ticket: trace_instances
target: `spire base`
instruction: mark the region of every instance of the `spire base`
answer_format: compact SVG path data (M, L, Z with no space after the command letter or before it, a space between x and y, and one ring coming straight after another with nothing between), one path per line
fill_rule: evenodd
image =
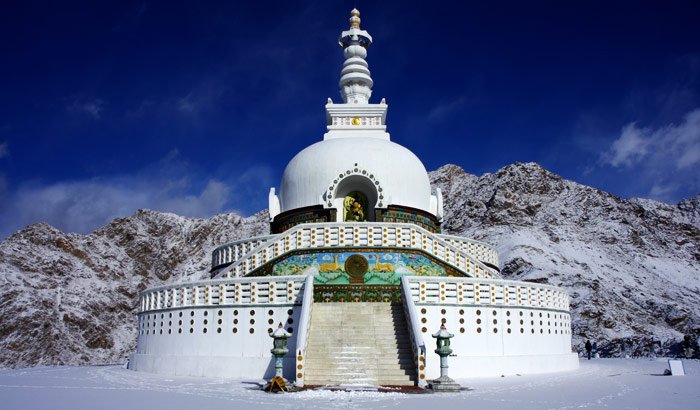
M327 128L328 132L324 136L324 140L337 138L356 137L366 137L390 140L390 135L386 131L386 127L385 123L388 106L383 100L381 104L334 104L330 103L326 105Z

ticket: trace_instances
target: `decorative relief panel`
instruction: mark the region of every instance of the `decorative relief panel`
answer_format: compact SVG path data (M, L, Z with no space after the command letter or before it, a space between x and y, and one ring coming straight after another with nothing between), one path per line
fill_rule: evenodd
M332 252L323 252L294 255L276 263L272 270L272 275L277 276L303 274L314 274L314 284L351 284L398 285L402 276L447 276L445 268L425 256L413 253L396 251L386 252L379 252L375 250L364 250L360 251Z
M433 215L423 211L406 207L394 206L389 206L389 208L384 210L377 210L377 222L400 223L411 223L422 227L433 233L440 233L440 228L438 220Z
M381 121L381 117L377 116L368 117L352 116L346 117L332 117L332 126L378 126L382 125Z
M371 172L357 166L348 169L344 172L338 174L338 177L333 180L329 185L326 191L325 196L326 207L332 207L336 189L342 180L352 175L358 175L366 178L370 180L371 184L373 184L377 192L378 198L376 206L379 208L385 207L386 203L384 195L384 190L378 178ZM370 206L374 206L373 204L369 204Z
M353 285L314 285L314 303L325 302L390 302L401 303L401 292L399 286L385 285L363 285L359 286Z
M271 224L271 230L273 234L281 233L297 225L304 223L317 223L330 222L334 220L333 215L328 209L324 209L320 206L315 206L292 210L276 216L274 220Z

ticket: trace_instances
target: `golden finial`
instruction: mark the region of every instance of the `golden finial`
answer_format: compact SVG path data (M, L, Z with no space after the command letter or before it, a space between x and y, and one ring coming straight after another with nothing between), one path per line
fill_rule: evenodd
M351 12L351 16L349 20L350 22L350 28L353 29L359 29L361 20L360 17L360 12L355 7Z

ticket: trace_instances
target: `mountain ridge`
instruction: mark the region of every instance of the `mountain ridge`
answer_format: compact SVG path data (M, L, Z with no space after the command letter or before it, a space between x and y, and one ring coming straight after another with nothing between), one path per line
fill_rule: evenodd
M623 199L604 191L567 180L535 163L516 163L478 177L457 166L449 164L429 173L432 185L441 188L445 199L444 232L486 241L498 246L505 278L551 284L564 287L571 295L574 349L586 338L597 341L602 353L612 355L678 354L685 334L697 339L700 329L700 195L670 205L647 199ZM230 241L268 233L268 214L265 210L246 218L231 212L201 219L147 210L139 210L129 217L118 218L86 235L63 232L45 223L32 224L0 242L0 265L2 297L0 304L0 365L12 367L64 364L94 364L122 361L135 346L137 295L140 290L156 285L208 277L211 250Z

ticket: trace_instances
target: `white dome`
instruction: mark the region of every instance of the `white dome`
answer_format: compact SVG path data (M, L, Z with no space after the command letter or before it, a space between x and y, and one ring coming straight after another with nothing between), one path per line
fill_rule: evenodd
M386 139L354 136L352 137L329 139L316 143L304 149L291 160L285 169L280 187L279 202L281 212L314 205L323 205L327 208L336 206L332 199L346 195L349 190L363 190L375 207L386 208L389 204L414 208L435 214L431 209L431 188L429 178L424 165L411 151Z

